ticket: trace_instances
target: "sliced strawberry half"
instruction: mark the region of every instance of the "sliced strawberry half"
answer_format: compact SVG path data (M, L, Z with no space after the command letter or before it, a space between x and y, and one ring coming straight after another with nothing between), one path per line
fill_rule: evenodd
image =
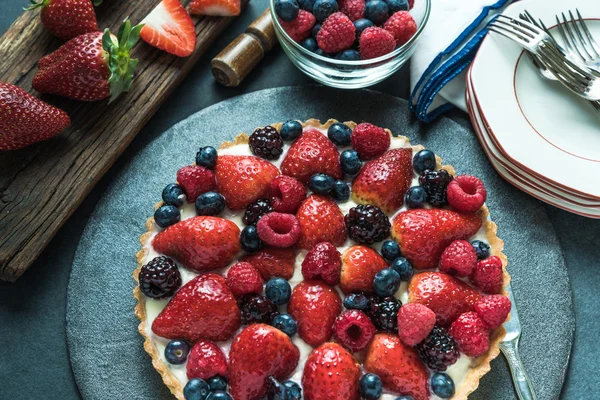
M187 57L194 51L196 44L196 33L194 24L189 14L182 5L179 0L162 0L142 22L144 25L140 33L140 37L146 42L151 45L167 52L182 57Z
M198 15L223 16L236 16L240 14L241 10L241 0L192 0L189 6L190 13Z

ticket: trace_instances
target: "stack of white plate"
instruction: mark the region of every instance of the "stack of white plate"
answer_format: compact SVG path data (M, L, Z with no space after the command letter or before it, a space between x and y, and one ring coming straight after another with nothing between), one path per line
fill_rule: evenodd
M586 101L570 93L558 83L543 79L528 57L517 44L491 31L485 39L467 75L467 87L466 100L471 119L484 151L499 174L516 187L545 202L574 213L594 218L600 218L600 114ZM525 9L545 22L548 27L556 25L555 14L578 8L585 19L592 34L600 44L600 1L596 0L528 0L515 3L506 10L505 14L516 18ZM555 37L560 37L555 27L551 29Z

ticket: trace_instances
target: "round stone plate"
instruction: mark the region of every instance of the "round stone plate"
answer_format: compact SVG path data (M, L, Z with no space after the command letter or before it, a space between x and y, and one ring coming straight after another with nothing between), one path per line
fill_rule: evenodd
M521 350L523 361L540 399L553 399L559 396L570 354L574 324L571 287L558 241L541 203L509 185L496 174L482 152L473 132L444 117L428 127L411 121L406 101L372 91L342 91L315 86L263 90L228 100L196 113L167 131L148 145L127 163L100 201L83 234L73 264L68 291L67 336L72 368L81 393L85 399L172 399L142 346L142 339L137 330L138 321L133 312L135 303L132 293L134 282L131 274L136 267L135 253L140 249L139 238L145 230L146 219L153 214L153 205L160 200L162 187L174 181L178 168L194 162L196 149L202 145L216 146L242 132L251 133L253 128L290 119L306 120L310 118L367 121L391 129L393 133L408 136L413 144L422 144L434 151L461 174L476 174L485 182L489 195L488 204L492 218L499 226L498 234L505 242L505 249L523 327ZM469 398L491 400L516 399L507 364L501 356L492 363L492 370L482 380L479 389Z

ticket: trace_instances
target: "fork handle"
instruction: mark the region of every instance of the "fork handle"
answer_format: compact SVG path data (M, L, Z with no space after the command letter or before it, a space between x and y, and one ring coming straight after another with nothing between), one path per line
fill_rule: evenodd
M534 390L530 380L526 373L519 354L518 345L518 340L513 340L515 341L505 342L500 344L500 348L507 360L510 368L513 381L517 395L520 400L536 400L536 398Z

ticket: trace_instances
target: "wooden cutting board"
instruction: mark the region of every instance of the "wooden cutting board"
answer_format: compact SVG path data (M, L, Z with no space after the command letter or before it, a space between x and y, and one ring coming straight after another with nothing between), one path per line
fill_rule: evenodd
M85 103L53 96L41 96L42 99L66 111L72 119L72 125L55 138L17 151L0 153L0 280L15 281L32 263L67 219L106 172L171 92L183 79L222 31L232 22L234 18L194 17L198 41L195 52L189 58L179 58L153 48L140 40L132 52L139 62L131 91L109 105L107 101ZM31 83L37 69L36 64L41 57L57 49L63 43L47 32L40 22L38 10L22 14L0 39L0 81L15 84L34 94ZM140 22L158 4L160 0L130 1L106 0L96 9L99 27L108 27L115 34L123 19L128 16L134 24Z

